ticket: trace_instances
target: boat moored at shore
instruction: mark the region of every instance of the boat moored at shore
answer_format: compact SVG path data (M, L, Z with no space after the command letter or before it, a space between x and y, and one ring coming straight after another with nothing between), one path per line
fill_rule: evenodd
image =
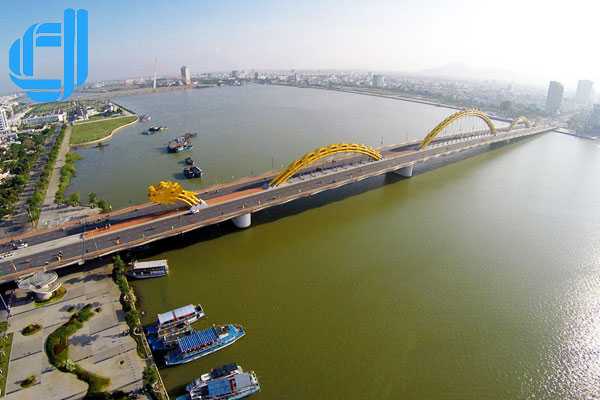
M212 379L224 377L243 372L242 367L235 363L230 363L213 369L209 372L204 374L185 387L188 389L203 382L206 382Z
M244 372L242 368L234 364L229 365L214 370L209 373L202 376L186 386L187 395L177 397L177 400L231 400L242 399L260 391L260 385L258 380L254 371ZM231 370L225 367L236 367ZM217 375L212 374L217 370Z
M226 325L217 325L201 331L194 331L178 338L175 347L165 355L164 360L167 366L182 364L190 362L213 353L232 344L246 334L242 326L231 324Z
M136 261L130 264L130 268L126 271L126 275L130 278L137 279L143 279L166 276L169 270L167 260L156 260L150 261L140 262Z
M145 330L148 336L148 341L152 350L156 351L165 350L175 345L178 339L192 331L191 325L206 315L201 305L196 305L190 304L162 314L158 314L156 322Z

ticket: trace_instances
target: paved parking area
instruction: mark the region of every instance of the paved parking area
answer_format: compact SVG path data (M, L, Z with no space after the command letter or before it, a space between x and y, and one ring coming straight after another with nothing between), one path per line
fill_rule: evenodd
M60 372L50 365L44 350L44 344L48 335L69 319L74 309L78 309L89 303L101 310L84 324L83 328L70 338L69 356L84 368L111 379L111 383L107 390L129 390L142 388L142 374L145 364L137 354L135 341L128 335L124 334L128 329L121 306L118 300L120 292L110 277L110 267L102 267L93 270L75 273L60 278L67 290L67 294L62 300L38 308L32 301L26 300L24 293L18 293L11 310L12 315L9 319L9 331L14 332L13 344L6 388L6 400L24 400L33 399L56 400L74 400L83 398L88 386L71 374ZM30 336L24 336L20 333L21 329L33 322L44 326L42 331ZM36 376L36 384L28 388L21 388L20 381L32 375Z

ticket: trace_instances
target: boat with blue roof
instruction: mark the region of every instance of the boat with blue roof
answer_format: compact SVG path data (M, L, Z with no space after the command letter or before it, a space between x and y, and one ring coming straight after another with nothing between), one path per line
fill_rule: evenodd
M235 364L230 364L216 369L202 376L186 386L187 394L177 397L177 400L231 400L242 399L260 391L260 385L258 380L254 371L246 372L239 366Z
M207 329L199 331L193 331L178 338L173 348L165 355L164 360L167 366L182 364L190 362L213 353L232 344L245 335L245 331L242 326L230 324L224 325L214 325Z

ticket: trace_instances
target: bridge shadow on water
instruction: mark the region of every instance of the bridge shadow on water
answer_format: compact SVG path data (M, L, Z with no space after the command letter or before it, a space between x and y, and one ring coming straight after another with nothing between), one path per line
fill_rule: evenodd
M286 217L298 214L308 210L325 206L332 203L342 201L348 198L409 179L392 173L366 179L362 181L343 186L334 190L325 191L311 197L298 199L288 203L268 208L252 214L252 226L270 223ZM225 235L241 233L240 229L236 228L231 221L226 221L198 229L176 237L167 238L123 253L125 259L152 257L169 250L180 249L199 243L219 238ZM507 144L495 144L432 160L425 165L420 164L415 166L413 177L481 154L488 153L490 157L502 157L505 152L489 152L509 145ZM531 140L534 138L525 138L524 140ZM445 183L452 184L452 180Z

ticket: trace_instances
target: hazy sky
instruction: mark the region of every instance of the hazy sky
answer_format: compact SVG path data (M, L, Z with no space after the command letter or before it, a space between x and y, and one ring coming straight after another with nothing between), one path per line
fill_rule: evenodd
M600 2L593 0L497 0L407 0L335 1L331 0L213 1L34 1L3 1L0 16L0 92L16 90L8 78L8 47L34 22L61 21L64 7L83 8L89 10L90 44L90 80L132 77L152 74L157 56L159 74L176 74L182 64L188 65L193 73L237 69L313 69L324 68L413 71L459 62L474 67L504 69L535 80L558 79L568 87L575 87L577 79L593 79L600 85L600 55L596 27L600 17ZM58 68L55 61L48 69L49 73Z

